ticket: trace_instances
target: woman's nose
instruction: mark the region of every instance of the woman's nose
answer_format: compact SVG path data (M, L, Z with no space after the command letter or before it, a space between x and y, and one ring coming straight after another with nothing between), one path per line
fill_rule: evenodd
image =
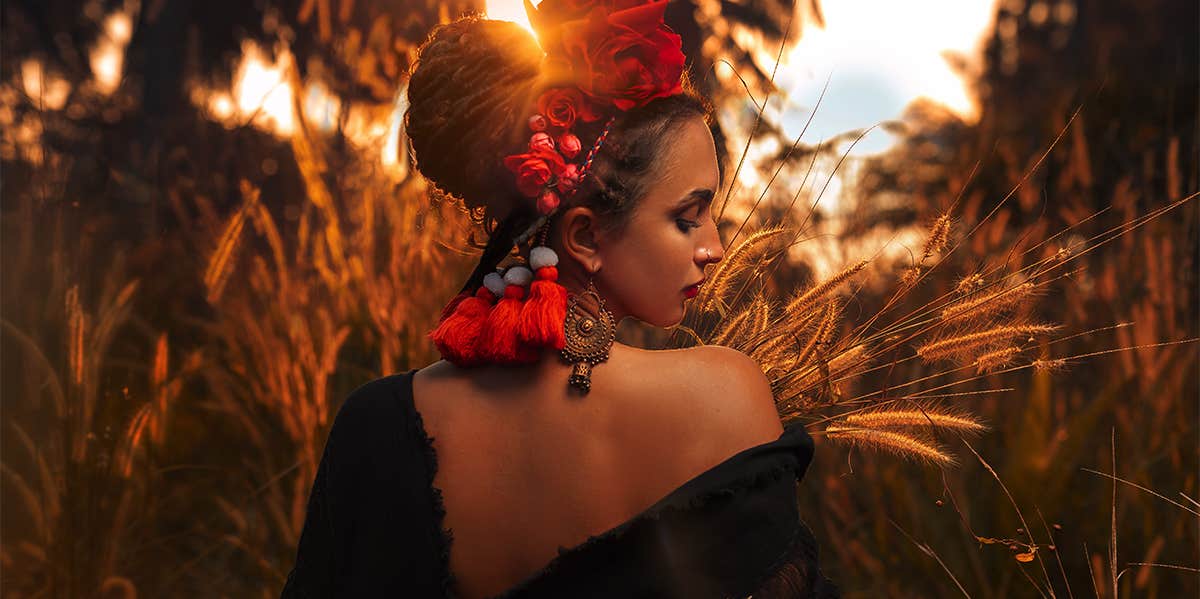
M698 247L696 251L696 260L702 267L708 264L720 262L723 258L724 252L719 236L715 233L703 244Z

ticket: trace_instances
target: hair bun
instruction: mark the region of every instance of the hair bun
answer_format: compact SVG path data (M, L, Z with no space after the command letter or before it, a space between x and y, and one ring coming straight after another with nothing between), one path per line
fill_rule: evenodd
M468 208L487 207L492 214L506 213L516 195L515 184L502 167L501 156L512 151L524 131L525 118L533 101L543 53L531 33L514 23L467 16L435 28L419 49L408 83L408 106L403 120L412 146L416 168L439 188L462 199Z

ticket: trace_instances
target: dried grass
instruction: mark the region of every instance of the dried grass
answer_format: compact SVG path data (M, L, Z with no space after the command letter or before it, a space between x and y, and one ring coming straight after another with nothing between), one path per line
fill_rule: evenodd
M931 440L903 432L856 427L836 424L829 424L825 430L826 436L832 440L847 442L889 452L901 457L940 466L951 466L957 463L956 459Z

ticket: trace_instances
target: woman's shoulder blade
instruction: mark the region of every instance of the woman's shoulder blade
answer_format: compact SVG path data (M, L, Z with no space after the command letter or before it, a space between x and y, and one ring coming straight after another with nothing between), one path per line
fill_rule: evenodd
M685 350L672 358L681 363L675 375L690 402L699 402L699 406L709 410L716 421L724 426L735 426L754 438L766 440L777 438L782 429L770 384L758 364L746 354L728 347L716 345L704 345Z

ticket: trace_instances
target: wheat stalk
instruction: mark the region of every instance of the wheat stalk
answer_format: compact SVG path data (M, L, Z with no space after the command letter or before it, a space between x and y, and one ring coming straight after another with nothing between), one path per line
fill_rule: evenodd
M784 311L789 313L806 310L852 276L860 271L867 265L869 261L863 260L843 270L833 277L811 288L807 291L789 302Z
M959 279L955 286L955 291L962 295L967 295L983 287L985 282L982 276L978 274L971 274Z
M696 303L701 309L701 313L712 310L712 303L718 298L724 297L728 292L731 283L739 273L751 266L770 247L769 243L788 230L782 227L769 227L754 233L729 252L725 259L719 262L707 285L702 286L700 295Z
M1035 371L1042 372L1056 371L1066 367L1066 359L1039 359L1033 361L1031 364Z
M1009 340L1014 338L1046 333L1056 330L1056 326L1040 324L1027 324L1023 325L1010 325L995 327L988 329L954 336L924 344L917 349L917 354L927 362L935 360L959 356L993 343Z
M956 460L934 443L916 436L896 431L868 429L848 426L831 422L824 430L830 439L847 441L857 444L888 451L900 456L934 463L946 466L955 464Z
M1036 286L1031 281L1022 284L966 301L954 304L942 310L941 319L948 322L966 317L976 317L996 313L1016 306L1031 296Z
M730 342L736 337L747 334L750 329L747 322L756 317L756 310L753 305L738 312L734 317L725 319L721 322L721 327L710 342L717 345L735 346L736 344Z
M924 263L925 260L944 249L949 239L949 234L951 226L951 217L950 213L945 213L938 217L930 227L930 231L923 249L923 254L920 263Z
M1013 346L993 351L980 355L973 363L977 370L977 374L985 373L1010 364L1015 356L1021 351L1019 347Z
M230 266L232 257L240 246L241 236L250 207L257 202L259 192L255 191L246 195L243 204L226 225L216 247L208 261L203 280L207 291L207 300L211 303L218 301L223 292L225 285L232 270Z
M844 423L858 427L875 429L891 427L935 427L974 432L986 430L987 427L970 416L965 414L945 412L934 408L928 409L878 410L861 412L850 414L844 417Z

